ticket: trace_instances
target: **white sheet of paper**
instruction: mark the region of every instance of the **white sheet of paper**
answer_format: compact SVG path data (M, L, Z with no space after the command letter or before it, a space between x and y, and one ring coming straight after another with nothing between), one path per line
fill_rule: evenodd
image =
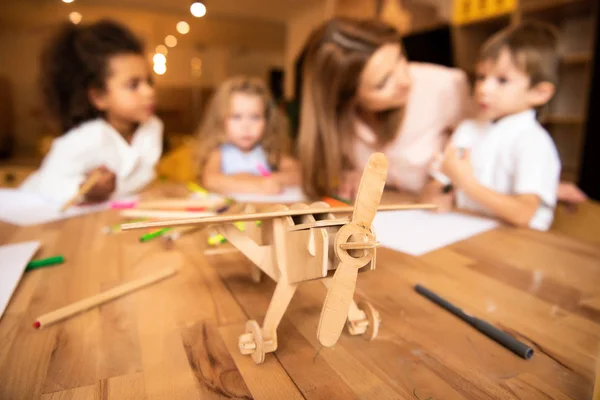
M407 211L394 211L378 212L373 223L377 240L384 246L394 250L418 256L468 238L492 229L499 225L495 220L479 217L471 216L455 212L437 214L431 211L417 210L409 210Z
M242 194L233 193L228 196L240 202L255 203L293 203L306 201L306 196L302 191L300 187L288 187L281 194L277 195Z
M40 246L40 241L25 242L0 246L0 318L1 318L9 302L12 295L18 284L27 265Z
M23 226L37 225L100 211L110 209L110 202L91 205L78 206L74 206L68 209L64 213L60 211L61 204L51 203L35 194L15 189L0 189L0 220L6 222L16 225ZM126 199L135 201L135 197Z

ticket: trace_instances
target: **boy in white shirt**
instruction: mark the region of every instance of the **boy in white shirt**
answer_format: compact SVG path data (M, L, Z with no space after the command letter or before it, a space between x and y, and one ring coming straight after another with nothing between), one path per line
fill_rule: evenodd
M443 178L431 183L427 191L430 196L424 200L432 200L443 207L453 198L458 207L497 217L515 226L546 230L552 225L561 168L559 156L553 141L547 132L536 120L536 109L545 105L553 96L557 81L559 59L557 49L557 36L553 28L545 24L528 22L499 32L489 39L482 47L477 68L477 78L474 92L478 107L476 119L463 122L456 130L441 162L440 170L451 182L452 191Z
M90 174L94 172L100 174L100 179L85 196L85 201L93 202L106 200L112 196L133 193L150 183L154 177L154 168L162 152L163 123L154 115L155 95L151 74L142 44L127 28L111 21L100 21L90 25L65 24L51 42L42 57L42 87L46 107L64 134L54 141L40 168L22 184L22 190L38 193L52 202L63 203L74 196Z

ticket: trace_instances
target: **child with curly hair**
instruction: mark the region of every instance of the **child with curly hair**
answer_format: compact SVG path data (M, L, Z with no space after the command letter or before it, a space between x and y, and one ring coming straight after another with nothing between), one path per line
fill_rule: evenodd
M100 178L85 196L85 201L94 202L108 200L113 194L122 195L138 191L154 178L154 168L161 155L163 124L154 114L155 102L155 92L149 67L144 55L143 45L128 29L112 21L101 21L87 26L69 24L62 27L42 55L42 87L45 106L63 134L54 141L40 168L22 184L21 189L39 194L52 201L62 202L74 196L90 174L99 172Z

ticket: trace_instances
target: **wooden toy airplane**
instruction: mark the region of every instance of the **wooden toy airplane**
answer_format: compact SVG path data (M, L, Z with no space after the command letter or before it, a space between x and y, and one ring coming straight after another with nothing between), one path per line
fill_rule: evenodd
M258 365L264 361L266 353L273 352L277 349L277 328L294 294L299 283L320 278L328 290L319 320L317 335L321 345L330 347L336 344L347 320L348 329L351 335L362 335L370 340L376 338L380 322L378 313L367 301L357 305L353 300L358 273L375 269L377 243L371 225L377 211L416 209L433 209L434 205L401 205L379 206L386 181L388 164L384 154L376 153L371 156L362 176L354 206L331 208L327 203L297 204L290 207L280 205L267 212L229 215L181 220L126 224L122 226L122 230L137 229L151 227L169 227L201 224L214 227L233 245L255 264L258 269L253 271L253 279L258 280L261 271L277 282L275 290L262 325L253 320L247 321L246 332L239 337L239 348L242 354L250 355ZM260 227L256 224L247 224L243 232L233 224L242 221L261 221ZM353 217L336 217L336 214L351 212Z

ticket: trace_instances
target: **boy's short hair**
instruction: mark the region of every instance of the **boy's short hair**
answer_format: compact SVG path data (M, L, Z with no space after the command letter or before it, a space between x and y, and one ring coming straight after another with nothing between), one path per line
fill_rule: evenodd
M516 65L529 76L532 86L542 82L558 83L558 73L560 58L558 48L558 30L553 26L544 22L528 21L505 29L495 34L486 41L480 50L479 61L490 60L496 60L505 47L510 53Z

